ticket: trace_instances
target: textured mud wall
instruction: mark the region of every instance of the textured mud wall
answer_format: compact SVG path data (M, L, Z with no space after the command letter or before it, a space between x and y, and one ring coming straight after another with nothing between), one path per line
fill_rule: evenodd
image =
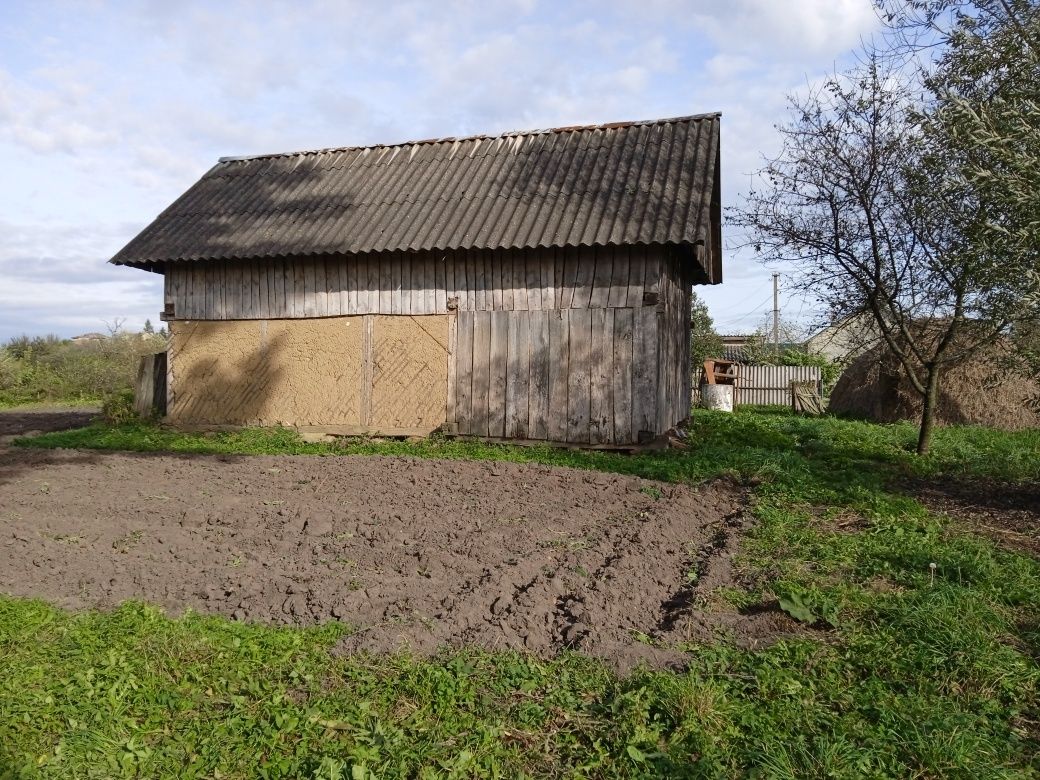
M356 425L360 422L363 361L363 326L361 317L302 320L213 321L171 322L171 395L168 416L173 423L252 425Z
M445 422L447 379L448 317L444 316L377 316L372 318L372 371L371 414L367 424L376 428L434 428Z
M335 426L379 430L436 428L445 421L447 382L448 316L411 317L406 315L284 320L207 321L171 322L171 392L168 414L170 422L191 425L262 425Z

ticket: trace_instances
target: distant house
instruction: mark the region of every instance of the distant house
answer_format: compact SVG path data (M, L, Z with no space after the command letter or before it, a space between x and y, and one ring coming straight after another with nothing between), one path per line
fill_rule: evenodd
M71 341L76 344L87 344L94 343L106 340L108 338L105 334L94 332L90 332L71 337Z
M334 433L424 434L436 430L486 437L616 445L646 441L687 417L690 405L689 337L691 285L721 283L719 115L709 114L682 118L223 159L116 255L111 262L165 275L164 318L170 325L167 410L170 422L183 425L288 425Z
M719 336L723 344L723 356L725 360L746 364L753 364L759 362L763 350L771 352L774 346L759 333L752 334L726 334ZM795 342L782 341L779 345L780 352L790 349L801 349L803 344ZM749 349L749 345L757 341L756 350Z
M880 335L872 317L868 315L857 315L830 324L820 329L810 336L805 343L805 350L811 354L820 355L835 363L846 365L860 355L877 346L880 340Z

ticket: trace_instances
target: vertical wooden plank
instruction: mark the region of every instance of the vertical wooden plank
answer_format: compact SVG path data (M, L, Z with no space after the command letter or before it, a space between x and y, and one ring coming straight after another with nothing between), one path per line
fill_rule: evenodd
M357 308L357 314L361 315L373 313L370 304L368 276L370 261L369 256L357 256L356 262Z
M286 319L295 317L294 282L294 268L296 264L295 259L289 259L283 262L282 270L283 282L284 310Z
M270 279L271 275L272 263L269 259L259 262L260 291L259 304L259 316L263 319L269 319L271 315L270 288L271 284Z
M660 296L662 275L662 262L661 249L654 247L646 248L645 255L645 262L643 282L643 287L644 293L658 293Z
M423 292L424 268L422 254L413 254L411 260L410 269L408 301L407 313L414 315L421 314L424 300Z
M355 255L350 255L345 261L345 267L347 298L347 315L358 315L358 257Z
M629 256L630 262L629 273L630 271L626 305L634 309L643 306L643 283L646 254L645 247L631 247Z
M508 327L509 311L495 311L490 313L490 366L489 389L489 437L505 437L506 406L505 401L508 339Z
M200 261L193 261L194 265L193 273L194 279L195 312L194 319L213 319L208 315L210 298L211 294L208 277L204 263Z
M505 264L511 260L509 253L499 248L487 254L487 258L490 262L486 265L487 273L487 278L491 280L490 285L491 298L488 304L492 310L498 311L507 308L503 303L506 283L504 270Z
M368 273L368 280L369 310L372 313L379 313L379 267L381 263L379 258L375 256L369 256L367 259Z
M204 263L200 261L192 261L193 265L192 271L193 281L193 306L194 310L193 315L193 319L211 319L208 315L208 302L209 292L208 277Z
M658 337L658 314L655 306L642 306L634 309L632 381L633 435L638 441L641 436L656 435L657 411L657 397L655 385L657 374L659 342Z
M597 247L589 251L595 257L595 267L589 306L593 308L605 308L608 304L613 273L614 255L617 250L614 246L607 247Z
M363 316L362 325L362 361L361 416L361 425L366 426L371 425L372 413L372 389L374 372L373 365L373 315Z
M559 309L565 308L563 301L564 297L565 263L565 250L560 248L555 248L552 250L553 260L554 294L554 308Z
M175 264L168 264L163 273L163 295L164 311L168 309L175 302L174 283L175 269Z
M553 313L551 309L531 312L529 322L530 350L529 409L529 419L528 438L541 440L548 438L549 396L549 364L551 359L549 339L549 320Z
M554 295L554 250L550 249L539 250L541 283L541 301L540 308L544 310L550 309L555 307Z
M167 273L170 275L171 293L171 297L170 301L173 306L173 318L180 318L185 305L185 294L186 276L184 272L184 262L176 263L169 264Z
M349 275L351 288L350 293L352 312L355 315L362 315L367 312L367 298L363 292L366 280L366 271L364 267L364 261L361 256L355 255L351 257L351 266Z
M303 303L304 315L307 317L315 317L317 312L316 302L316 291L317 287L315 262L313 258L307 258L306 260L302 260L304 273L304 296Z
M523 252L525 272L524 292L526 299L526 309L532 311L541 309L541 295L542 291L541 282L540 250L527 250Z
M196 263L193 261L185 261L183 265L183 271L185 288L184 303L184 312L176 312L178 319L193 319L195 316L195 269Z
M401 266L402 260L400 252L394 252L391 261L391 284L390 307L390 313L396 315L402 313L402 271Z
M475 313L473 329L472 402L471 432L476 435L487 436L489 429L489 400L491 340L491 312L480 311Z
M589 308L591 300L595 271L595 250L583 247L575 252L577 261L571 308Z
M614 311L602 308L591 308L592 331L591 367L590 438L593 443L612 443L614 438L612 401L613 383L613 333Z
M263 261L252 259L249 263L248 276L249 284L242 299L240 311L242 319L261 319L261 291L264 285L263 272Z
M447 311L447 300L451 267L454 262L454 253L441 253L439 257L435 258L435 299L433 303L433 313L443 313Z
M472 397L474 357L474 313L470 311L460 311L457 317L458 325L458 340L456 356L456 381L455 416L459 433L474 434Z
M208 261L205 266L206 286L206 307L204 319L211 320L215 320L220 319L219 311L220 305L220 291L219 284L220 280L219 271L219 261Z
M432 314L436 312L436 304L437 298L436 294L437 282L437 257L432 253L428 253L425 265L425 281L424 314Z
M508 253L511 257L512 280L510 284L511 292L511 300L507 301L504 295L504 303L510 303L512 310L521 311L528 309L527 293L526 256L527 252L520 250L514 251L509 249Z
M224 312L232 319L243 319L248 318L247 301L251 292L251 276L250 261L237 261L228 268L227 283L227 305Z
M227 286L225 267L225 261L214 261L210 267L209 282L214 287L210 292L212 306L210 314L212 319L224 320L226 316L227 310L226 302Z
M448 323L447 375L446 412L445 421L450 425L456 422L457 371L458 329L458 316L450 316Z
M455 253L455 287L458 298L458 307L459 311L466 311L472 309L469 291L469 282L468 278L469 266L469 251Z
M340 257L338 264L340 283L340 306L339 310L342 315L346 315L350 314L350 272L349 265L351 261L350 256L346 257Z
M392 258L385 255L379 255L377 261L379 268L378 311L381 314L392 314L392 305L391 298L393 289L392 268Z
M618 444L627 444L636 442L632 429L632 371L633 349L633 310L629 308L614 309L613 363L612 367L613 381L613 411L614 441Z
M657 376L657 431L663 432L671 428L674 422L673 415L674 395L671 391L674 369L674 323L672 308L672 283L665 263L660 284L660 301L657 307L659 313L659 362Z
M569 311L557 308L548 312L549 354L549 395L547 429L547 438L552 441L567 442L569 354Z
M607 306L613 308L625 307L627 305L630 259L630 247L612 247L613 255L611 281L607 301Z
M188 266L186 262L182 261L176 263L172 263L170 267L174 270L176 282L175 286L176 292L174 303L174 317L178 319L183 319L187 310L190 280L190 276L186 271Z
M326 259L326 268L328 291L327 312L328 316L339 316L343 314L342 303L342 283L341 272L342 260L340 256L330 257Z
M506 437L522 439L528 438L529 421L530 367L531 354L529 324L529 312L525 311L508 312L507 330L506 413Z
M270 260L269 267L269 312L271 318L280 318L284 317L284 291L282 271L283 261L280 259Z
M220 320L228 319L227 313L228 267L228 260L220 260L217 265L217 286L218 316Z
M558 262L562 262L563 268L561 299L560 307L570 309L574 298L576 278L580 256L578 248L565 247L562 251L562 257L558 254Z
M567 441L577 443L586 443L590 441L590 436L591 344L591 311L587 309L572 309L569 316L569 354L567 425Z
M475 310L480 311L485 311L490 308L487 304L487 287L485 280L483 252L474 251L472 258L473 282L473 291L475 295Z

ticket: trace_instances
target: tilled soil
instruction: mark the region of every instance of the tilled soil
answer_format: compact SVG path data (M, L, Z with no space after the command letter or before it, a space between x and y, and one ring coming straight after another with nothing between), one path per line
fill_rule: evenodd
M26 409L18 409L0 410L0 447L9 440L27 434L55 431L84 426L88 424L96 417L99 410L94 407L80 407L76 408L64 407L35 407Z
M755 645L798 629L782 612L741 615L729 610L702 612L704 589L733 583L732 554L744 520L740 490L726 482L695 489L617 475L535 465L356 456L320 457L185 456L12 449L0 452L0 591L23 597L41 597L69 609L109 607L127 599L145 600L177 613L187 608L254 621L307 625L335 618L358 627L340 649L431 653L446 645L522 649L546 657L570 647L605 659L621 669L642 661L657 665L682 663L674 644L725 633L743 645Z

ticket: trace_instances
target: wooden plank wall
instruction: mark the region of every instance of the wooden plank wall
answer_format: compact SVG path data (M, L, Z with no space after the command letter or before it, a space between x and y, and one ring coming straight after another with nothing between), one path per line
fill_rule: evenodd
M657 389L654 380L658 374L656 349L639 349L636 341L654 342L659 314L655 306L634 308L549 310L490 312L461 311L457 318L457 344L454 403L449 415L457 433L486 437L560 441L584 444L628 444L640 441L639 432L656 433Z
M458 433L492 437L621 445L640 442L688 417L691 380L689 365L689 310L693 268L667 248L626 247L512 251L465 251L441 255L394 253L379 257L303 258L298 260L175 263L168 266L166 296L176 319L262 319L325 317L364 314L420 315L458 313L450 334L447 421Z
M384 255L242 261L181 261L167 264L165 302L172 305L171 319L212 320L305 318L368 314L442 314L451 311L535 311L561 309L642 307L644 292L657 292L664 249L639 247L464 251L449 253L389 253Z
M688 417L692 403L692 367L690 363L690 311L693 274L689 265L675 254L662 260L660 358L658 366L657 389L658 400L656 425L659 432L666 431Z

